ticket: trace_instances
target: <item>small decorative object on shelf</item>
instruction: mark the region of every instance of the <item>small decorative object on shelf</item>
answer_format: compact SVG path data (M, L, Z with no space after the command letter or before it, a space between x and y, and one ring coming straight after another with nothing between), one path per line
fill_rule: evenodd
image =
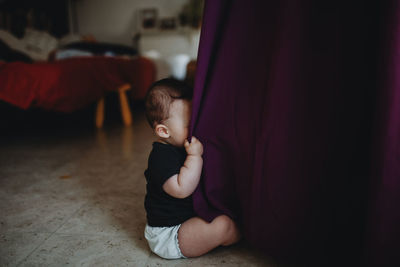
M183 8L179 15L179 19L180 25L184 27L187 26L198 29L201 25L201 21L203 12L204 0L190 0Z
M162 17L160 18L158 9L154 7L145 8L137 10L137 16L136 30L133 39L134 46L137 47L140 40L143 36L172 35L185 35L190 38L200 30L203 10L204 0L188 0L186 5L182 6L181 12L171 16Z
M160 19L160 29L163 30L172 30L176 29L176 19L175 17L171 17L169 18L164 18Z

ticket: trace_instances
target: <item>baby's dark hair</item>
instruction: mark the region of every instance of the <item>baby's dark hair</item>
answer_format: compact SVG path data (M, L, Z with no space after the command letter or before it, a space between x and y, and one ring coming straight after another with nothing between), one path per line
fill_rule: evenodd
M185 83L181 81L171 78L166 78L153 83L149 88L145 98L145 111L147 119L151 127L154 128L158 124L162 123L169 118L169 114L170 106L174 100L180 99L185 100L192 100L192 89Z

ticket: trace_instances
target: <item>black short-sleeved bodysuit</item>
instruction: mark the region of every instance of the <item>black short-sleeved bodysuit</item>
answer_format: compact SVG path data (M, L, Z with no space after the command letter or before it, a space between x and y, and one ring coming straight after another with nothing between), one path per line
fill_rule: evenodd
M177 225L195 216L193 207L192 196L182 199L175 198L167 194L162 188L164 183L172 176L179 173L180 169L183 165L186 158L186 152L184 148L175 147L169 144L165 144L158 142L154 142L153 147L148 160L148 167L144 174L147 182L147 191L145 199L145 207L147 214L147 222L149 226L156 227L167 227Z

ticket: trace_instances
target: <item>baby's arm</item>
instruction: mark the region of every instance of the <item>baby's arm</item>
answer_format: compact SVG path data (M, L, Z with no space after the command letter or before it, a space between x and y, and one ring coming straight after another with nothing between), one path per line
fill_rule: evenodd
M166 193L174 197L179 198L185 198L189 196L193 193L197 186L200 179L202 169L203 159L202 160L203 147L200 141L196 138L192 136L192 142L190 143L186 140L184 145L187 153L187 156L183 166L180 168L180 173L175 175L171 177L164 183L163 188Z

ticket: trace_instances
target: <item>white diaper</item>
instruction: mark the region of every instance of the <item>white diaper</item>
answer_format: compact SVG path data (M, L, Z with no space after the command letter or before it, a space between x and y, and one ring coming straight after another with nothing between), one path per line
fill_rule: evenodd
M186 258L181 252L179 247L178 236L178 232L181 225L178 225L170 227L152 227L146 224L145 232L144 232L146 240L147 240L150 248L154 253L163 258L168 259L173 259Z

